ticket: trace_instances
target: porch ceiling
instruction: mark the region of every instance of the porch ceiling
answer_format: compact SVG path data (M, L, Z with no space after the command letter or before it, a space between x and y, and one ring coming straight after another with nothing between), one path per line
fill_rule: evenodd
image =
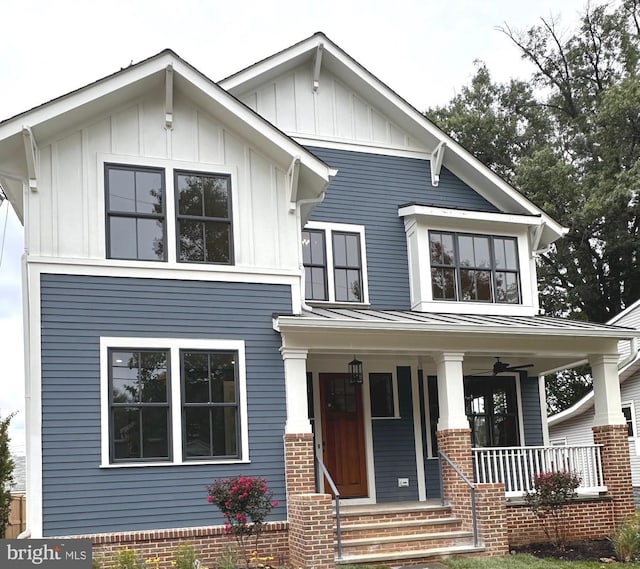
M465 372L469 374L478 369L489 368L497 355L514 365L533 363L529 375L539 375L577 365L587 360L590 355L603 354L617 354L617 342L640 336L640 331L616 326L541 316L510 316L425 313L397 310L380 310L337 308L316 308L298 315L274 315L273 324L275 330L281 333L283 347L305 349L311 354L348 353L430 357L442 352L464 352Z

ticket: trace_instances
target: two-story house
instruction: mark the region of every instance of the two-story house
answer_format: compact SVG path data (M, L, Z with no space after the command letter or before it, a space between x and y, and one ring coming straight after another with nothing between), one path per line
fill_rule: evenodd
M562 237L564 228L493 173L320 32L216 84L168 50L85 87L0 123L0 182L25 225L24 293L27 358L29 535L33 536L91 535L97 548L208 537L208 548L220 546L222 518L206 503L204 487L214 479L241 474L264 476L281 503L271 516L270 544L300 568L333 563L334 484L344 516L380 512L390 517L374 519L387 536L342 537L340 561L373 561L385 542L399 559L417 560L455 551L506 552L508 522L525 515L506 508L506 496L523 495L534 473L559 464L543 460L545 437L544 373L588 359L595 375L595 445L587 449L585 490L608 491L609 500L584 505L578 515L590 520L595 507L607 521L589 531L600 536L633 507L627 496L628 457L616 449L624 427L617 372L617 341L638 335L633 329L540 317L536 285L536 255ZM475 516L461 473L476 489ZM444 535L444 510L454 516L455 529ZM413 538L391 532L388 526L408 528ZM504 511L500 527L488 512Z

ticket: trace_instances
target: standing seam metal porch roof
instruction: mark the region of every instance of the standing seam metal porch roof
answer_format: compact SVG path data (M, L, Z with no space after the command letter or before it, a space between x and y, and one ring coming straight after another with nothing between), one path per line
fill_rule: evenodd
M406 310L378 310L355 308L328 308L314 307L312 311L305 310L299 315L274 314L274 328L279 331L282 327L337 328L399 330L433 331L480 332L486 333L568 335L592 336L624 339L636 337L640 337L640 330L606 324L602 324L545 316L480 315L465 314L425 313Z

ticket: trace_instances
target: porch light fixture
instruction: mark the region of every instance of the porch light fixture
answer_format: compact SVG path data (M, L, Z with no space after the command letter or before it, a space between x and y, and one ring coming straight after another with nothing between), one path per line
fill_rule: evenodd
M363 384L363 366L361 361L357 359L354 354L354 359L348 364L348 368L350 376L350 384Z

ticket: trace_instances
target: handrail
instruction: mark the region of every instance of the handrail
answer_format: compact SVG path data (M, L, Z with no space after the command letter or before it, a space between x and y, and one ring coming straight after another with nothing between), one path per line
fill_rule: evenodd
M335 498L336 512L336 527L337 549L338 560L342 558L341 530L340 515L340 494L331 476L321 458L316 454L316 460L322 472L328 483Z
M442 474L442 460L443 458L454 471L468 486L470 490L472 517L472 522L474 545L476 548L478 545L478 532L477 521L475 484L471 482L451 460L445 453L439 450L438 452L440 477L441 485L441 502L444 507L445 501L444 490L442 486L443 477Z

